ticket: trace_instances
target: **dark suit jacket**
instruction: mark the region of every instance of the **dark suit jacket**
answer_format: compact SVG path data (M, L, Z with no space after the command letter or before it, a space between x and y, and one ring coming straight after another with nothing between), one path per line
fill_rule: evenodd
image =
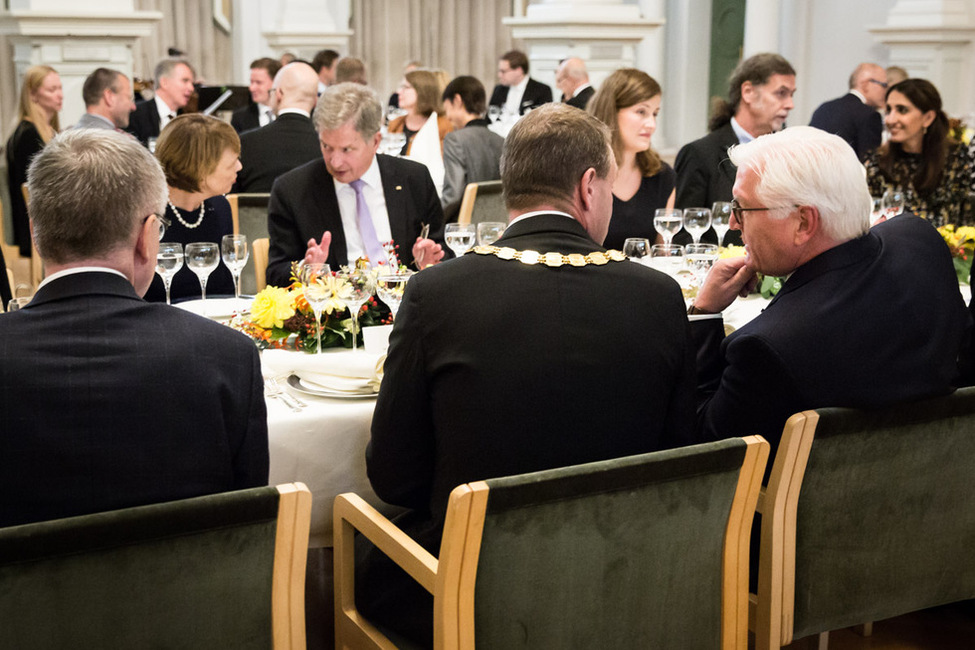
M231 117L231 125L239 134L249 130L260 128L259 110L257 104L252 102L247 105L234 110Z
M27 308L0 317L0 527L83 514L268 484L268 451L266 413L259 359L253 342L225 327L177 308L141 301L127 280L111 273L91 272L61 277L42 287Z
M732 164L727 153L729 147L740 144L730 122L705 136L683 146L678 152L674 167L677 177L675 208L702 207L711 208L715 201L731 201L733 197L732 190L738 168ZM742 241L739 231L729 231L724 238L725 244L741 245ZM690 243L691 237L683 230L675 239L674 243L681 244ZM709 231L701 239L707 243L717 243L713 231Z
M6 272L6 265L2 248L0 246L0 303L2 306L3 310L6 310L9 302L12 298L13 287L10 286Z
M724 339L721 318L692 322L692 330L698 344L699 426L708 438L722 438L757 434L765 437L775 451L786 419L795 412L824 406L875 408L950 392L956 375L958 356L971 321L963 301L948 250L939 234L929 223L912 216L901 216L875 227L866 235L825 252L797 269L763 313Z
M583 110L585 110L588 102L595 93L595 90L592 86L588 86L566 101L567 104Z
M683 299L675 282L662 274L631 262L552 268L472 253L420 272L411 280L393 330L366 459L370 483L383 501L415 509L398 522L430 551L437 555L448 491L465 482L642 453L692 443L693 354ZM578 222L560 215L541 215L512 225L496 244L520 250L585 254L604 249L593 241ZM400 599L395 615L415 612L420 599ZM392 600L389 582L383 581L378 592L364 594Z
M867 155L881 144L883 126L880 113L860 100L856 95L849 93L841 97L821 104L813 114L809 125L840 136L853 147L861 161L866 159Z
M243 133L240 138L241 144L240 158L242 166L233 189L234 192L270 192L275 179L281 175L301 165L317 158L322 158L318 137L310 118L295 113L286 113L266 126Z
M318 158L279 177L273 186L269 202L268 222L270 243L267 283L287 287L290 283L291 263L304 258L308 239L320 240L324 231L329 230L332 235L328 263L333 270L348 263L345 237L333 180L327 170L323 158ZM393 241L397 244L400 262L409 266L413 264L412 247L424 224L430 225L429 238L443 244L443 212L436 190L426 166L413 161L377 154Z
M524 114L525 111L536 108L541 105L552 101L552 95L551 88L547 85L530 78L522 98L519 110L519 114ZM489 105L503 106L507 98L509 87L498 83L493 90Z
M135 111L130 112L128 127L125 130L133 135L146 146L150 137L158 137L160 132L160 117L153 99L137 103Z

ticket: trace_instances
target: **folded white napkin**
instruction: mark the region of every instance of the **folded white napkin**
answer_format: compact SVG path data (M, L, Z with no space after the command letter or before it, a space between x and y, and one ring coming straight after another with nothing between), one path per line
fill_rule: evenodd
M439 127L436 112L433 112L426 122L414 136L409 155L407 157L422 163L427 166L439 197L442 193L445 173L445 169L442 157L442 149L439 134Z
M377 392L382 378L385 354L379 355L359 351L355 352L343 350L325 351L319 355L293 351L268 349L262 352L262 364L263 374L269 378L289 374L296 374L307 387L354 394L369 394Z

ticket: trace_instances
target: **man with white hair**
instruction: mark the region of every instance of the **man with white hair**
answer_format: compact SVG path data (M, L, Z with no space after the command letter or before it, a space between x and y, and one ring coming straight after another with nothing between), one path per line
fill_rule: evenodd
M179 114L189 102L194 92L195 73L189 62L182 59L169 58L158 63L154 70L155 94L154 99L138 103L130 115L127 131L136 137L144 144L148 145L149 140L157 138L163 128Z
M902 215L869 229L871 203L861 164L844 139L810 127L794 127L730 149L729 156L737 167L731 227L740 229L748 255L720 261L713 267L689 312L698 351L699 426L706 436L717 438L761 434L776 450L786 418L802 410L830 406L874 408L951 392L959 353L971 320L961 297L949 252L940 235L930 224L912 215ZM752 285L758 273L787 278L778 294L759 316L725 338L720 312Z
M559 66L556 72L556 85L563 94L562 101L579 109L585 110L589 100L596 92L589 82L589 76L584 62L581 58L572 57L564 60Z
M32 161L28 175L32 234L48 274L27 306L0 318L0 527L162 502L267 484L269 463L266 414L259 358L253 342L227 327L165 304L148 304L140 298L154 277L168 189L162 169L150 153L130 136L103 129L72 129L53 139Z

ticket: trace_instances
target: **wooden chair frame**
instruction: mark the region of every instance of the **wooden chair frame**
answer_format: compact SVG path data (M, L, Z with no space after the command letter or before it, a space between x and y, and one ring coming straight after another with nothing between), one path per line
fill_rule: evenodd
M273 646L274 650L304 650L306 646L305 607L305 576L310 525L312 496L310 490L302 483L291 483L275 486L280 495L272 583L272 626Z
M475 584L489 490L487 483L479 481L456 487L450 495L439 561L356 494L350 493L337 495L334 507L335 603L336 648L393 648L395 644L359 613L354 603L354 533L359 531L434 596L434 649L475 648ZM744 437L747 446L725 532L722 568L722 649L747 648L749 602L748 587L748 564L752 521L769 452L769 444L759 436Z
M254 269L257 291L260 291L267 286L266 277L266 272L269 254L269 238L260 238L255 240L251 243L252 249L252 257L254 264Z
M43 262L35 246L32 235L31 240L30 275L30 281L32 290L36 291L37 288L43 280L45 275L43 267ZM21 189L25 203L29 213L30 198L27 184L23 182Z
M468 183L466 187L462 198L457 221L460 224L471 224L479 187L484 183ZM501 181L485 181L492 184L499 183Z

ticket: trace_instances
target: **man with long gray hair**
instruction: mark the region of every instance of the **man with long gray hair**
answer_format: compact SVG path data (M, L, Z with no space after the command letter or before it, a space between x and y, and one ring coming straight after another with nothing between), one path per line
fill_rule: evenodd
M168 305L147 303L140 299L154 276L167 196L165 177L156 159L131 136L100 129L74 129L57 136L35 157L28 172L33 239L49 273L28 306L0 318L0 527L266 485L269 474L266 412L258 354L251 341L224 326Z

